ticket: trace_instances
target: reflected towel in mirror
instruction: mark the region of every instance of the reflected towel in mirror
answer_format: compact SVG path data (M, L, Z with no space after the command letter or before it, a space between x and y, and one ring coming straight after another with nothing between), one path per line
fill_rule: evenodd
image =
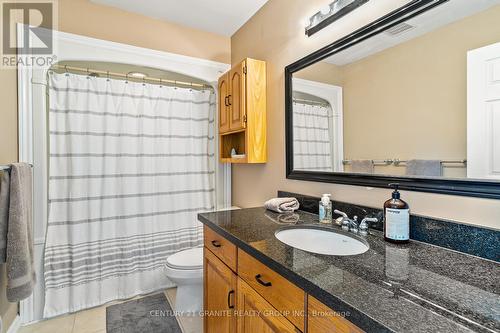
M415 160L410 160L406 162L406 175L417 176L431 176L438 177L442 176L442 164L440 160L423 160L413 159Z
M374 165L373 160L352 160L351 163L351 172L356 173L370 173L370 174L374 173Z

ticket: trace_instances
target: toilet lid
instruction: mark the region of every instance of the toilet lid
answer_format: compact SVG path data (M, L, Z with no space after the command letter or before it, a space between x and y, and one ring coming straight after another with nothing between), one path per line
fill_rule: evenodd
M183 269L187 270L194 269L199 269L203 267L203 248L194 248L181 251L174 254L168 257L166 261L168 266L175 269Z

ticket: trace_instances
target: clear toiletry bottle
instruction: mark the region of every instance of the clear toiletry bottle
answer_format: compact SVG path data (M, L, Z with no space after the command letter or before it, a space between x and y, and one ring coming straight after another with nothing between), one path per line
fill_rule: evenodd
M323 195L319 203L319 221L322 223L332 223L332 204L330 199L331 195L332 194L323 194Z

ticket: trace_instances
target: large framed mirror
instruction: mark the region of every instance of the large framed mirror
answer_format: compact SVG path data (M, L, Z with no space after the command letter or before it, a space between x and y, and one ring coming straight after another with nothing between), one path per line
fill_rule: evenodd
M500 0L417 0L408 4L341 39L285 67L286 124L286 166L287 178L293 179L379 187L387 187L389 183L399 182L402 189L500 199Z

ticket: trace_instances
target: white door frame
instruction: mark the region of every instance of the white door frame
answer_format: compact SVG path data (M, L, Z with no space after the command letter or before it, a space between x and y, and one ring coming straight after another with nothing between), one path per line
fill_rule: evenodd
M500 117L500 43L495 43L467 52L467 178L500 180Z
M333 131L333 155L334 159L332 162L334 172L343 172L343 160L344 158L343 149L343 92L342 87L298 78L293 78L293 91L301 92L321 98L327 101L332 106L332 117L330 120L330 126Z
M42 290L33 291L35 296L43 292L43 264L43 246L45 242L45 233L47 217L47 182L35 181L41 179L46 180L48 169L47 165L46 114L47 97L46 92L46 79L49 66L41 67L34 67L26 66L21 62L18 67L18 101L19 161L33 164L34 182L33 229L35 253L35 268L37 272L38 288ZM196 77L210 83L217 93L217 81L220 75L230 69L230 65L203 59L159 51L57 31L53 31L54 53L56 61L95 61L119 63L150 67ZM231 207L231 165L218 163L216 170L216 209ZM33 295L20 303L21 322L24 324L40 320L39 310ZM22 40L22 24L17 24L17 40ZM216 138L216 156L217 160L219 146ZM218 125L216 120L215 125L217 130ZM52 33L46 29L45 33Z

